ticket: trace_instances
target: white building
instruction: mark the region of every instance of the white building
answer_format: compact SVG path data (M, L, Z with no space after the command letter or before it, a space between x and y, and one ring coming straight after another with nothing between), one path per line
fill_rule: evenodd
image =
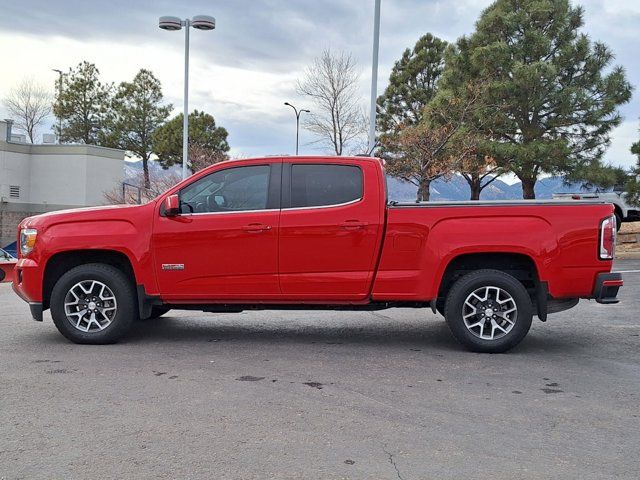
M11 121L0 121L0 247L15 241L17 225L24 217L55 210L101 205L105 203L104 193L122 185L124 174L124 160L125 152L121 150L81 144L31 144L15 142L21 138L11 134Z

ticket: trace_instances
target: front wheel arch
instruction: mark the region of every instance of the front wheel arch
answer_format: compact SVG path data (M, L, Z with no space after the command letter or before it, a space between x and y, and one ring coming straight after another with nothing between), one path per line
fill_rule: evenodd
M91 263L74 267L59 278L52 289L51 298L51 316L56 327L63 336L75 343L86 344L104 344L115 343L127 332L133 321L138 316L135 290L123 272L111 265L99 263ZM106 297L113 296L113 302L105 306L99 303L105 300L101 286L105 286L108 290ZM116 307L106 322L105 309ZM87 298L78 298L85 295Z
M60 252L53 255L46 262L43 279L43 310L49 308L50 297L55 284L68 271L78 266L89 264L106 264L118 269L127 277L129 283L135 286L136 282L135 273L131 261L127 255L119 251L113 250L90 249L86 250L72 250Z

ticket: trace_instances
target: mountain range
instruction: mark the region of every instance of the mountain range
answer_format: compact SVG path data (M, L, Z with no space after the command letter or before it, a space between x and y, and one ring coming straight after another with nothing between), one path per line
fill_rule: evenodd
M453 201L470 200L470 188L462 176L454 175L450 180L438 179L432 182L430 188L430 200L435 201ZM588 191L581 188L582 184L576 183L566 184L563 178L555 176L539 179L535 185L536 199L550 199L554 193L567 193ZM480 200L513 200L522 199L522 187L520 182L509 184L498 178L481 192ZM403 181L393 177L388 177L387 183L389 200L394 200L402 202L412 202L416 201L417 187L411 183Z

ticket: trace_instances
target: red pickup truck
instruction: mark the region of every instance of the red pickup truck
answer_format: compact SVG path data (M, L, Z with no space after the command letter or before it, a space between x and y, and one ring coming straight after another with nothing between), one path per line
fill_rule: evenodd
M428 307L443 314L454 336L470 350L500 353L518 344L529 331L533 314L545 321L548 314L573 307L582 297L613 304L623 283L620 274L611 273L615 244L615 219L612 205L544 201L421 203L406 204L387 201L384 164L377 158L349 157L254 158L220 163L195 174L145 205L100 207L50 213L27 218L19 226L20 257L16 267L14 289L30 306L33 318L40 321L47 308L60 332L74 343L109 344L123 336L134 319L158 317L171 309L193 309L211 312L236 312L245 309L311 308L372 310L393 307Z

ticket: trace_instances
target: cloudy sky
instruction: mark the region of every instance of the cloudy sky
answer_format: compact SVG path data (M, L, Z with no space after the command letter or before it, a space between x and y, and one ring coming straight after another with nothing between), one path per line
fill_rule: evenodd
M161 80L166 98L179 111L182 107L183 69L183 32L168 32L157 29L157 18L162 15L192 16L199 13L216 16L218 28L211 32L191 31L191 78L190 109L200 109L212 113L218 123L228 129L232 153L244 156L293 153L295 134L295 124L292 110L282 105L285 100L309 108L295 93L295 83L307 64L325 48L351 52L358 60L362 73L361 81L362 101L365 107L369 96L373 0L216 0L150 1L112 0L105 2L85 0L4 0L0 7L0 99L23 77L31 77L52 88L57 74L51 68L66 70L85 59L99 66L103 80L117 82L131 79L140 68L149 68ZM379 91L383 90L394 61L424 33L431 32L449 41L473 31L474 21L491 0L382 0ZM640 48L640 2L636 0L582 0L585 11L585 31L594 39L607 43L616 55L616 63L623 65L636 90L631 103L623 107L624 123L614 131L612 145L605 157L613 163L629 166L636 161L628 149L638 137L640 110L640 64L637 59ZM319 153L307 132L301 132L301 153Z

